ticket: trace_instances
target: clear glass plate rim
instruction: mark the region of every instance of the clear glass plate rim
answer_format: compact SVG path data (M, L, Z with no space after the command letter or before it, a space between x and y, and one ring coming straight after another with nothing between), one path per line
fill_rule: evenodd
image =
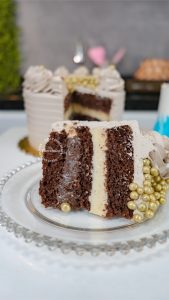
M35 246L40 247L46 246L48 250L53 251L53 250L60 249L63 254L67 254L72 251L78 255L90 254L93 256L97 256L104 253L105 254L111 256L119 252L122 254L126 254L133 250L137 251L142 251L145 246L149 248L153 247L159 243L161 244L167 241L169 237L169 229L162 230L160 234L155 234L143 237L137 240L130 240L123 242L114 242L108 245L106 244L93 245L85 243L86 244L79 244L75 242L66 242L62 240L48 236L43 235L29 229L21 225L15 221L9 216L6 213L2 208L1 199L3 192L3 190L8 181L15 175L22 170L40 162L42 158L38 158L27 162L23 164L12 170L0 179L0 226L4 227L9 232L13 233L16 238L21 238L27 243L34 243Z

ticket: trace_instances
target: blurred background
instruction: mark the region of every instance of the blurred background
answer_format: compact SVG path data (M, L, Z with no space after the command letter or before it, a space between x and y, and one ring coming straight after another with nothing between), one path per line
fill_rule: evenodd
M154 81L149 78L143 78L139 79L134 77L135 72L138 70L140 63L147 59L159 58L165 60L169 60L169 23L168 19L169 13L169 1L159 0L156 1L150 0L44 0L0 0L0 102L1 120L2 118L2 111L11 110L23 110L24 107L22 97L22 84L23 76L28 67L32 65L43 65L48 68L55 70L59 65L64 65L72 70L75 66L73 59L78 42L83 47L85 58L85 65L89 67L93 67L93 65L87 56L88 49L92 47L103 46L106 52L106 57L110 63L113 57L121 51L123 52L123 56L118 63L117 67L126 81L126 89L127 93L126 106L126 110L157 110L161 84L164 80L160 77Z

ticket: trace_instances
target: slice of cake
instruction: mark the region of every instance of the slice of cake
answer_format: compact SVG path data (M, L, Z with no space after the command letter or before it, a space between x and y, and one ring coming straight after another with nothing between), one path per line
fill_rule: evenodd
M40 183L40 193L43 205L47 207L57 208L66 211L84 209L99 216L111 218L115 216L119 217L132 218L138 222L153 217L159 205L165 203L165 193L168 186L168 180L169 174L166 174L166 170L165 157L160 156L163 161L162 169L157 165L161 166L161 162L158 157L159 151L158 143L160 143L163 150L163 156L168 154L165 141L164 146L162 140L154 134L141 134L137 121L107 122L88 122L66 121L53 124L52 131L43 153L43 177ZM154 168L154 163L157 168Z
M58 68L54 73L41 66L29 67L25 75L23 92L25 107L27 115L29 140L31 146L38 150L40 144L43 144L44 139L48 136L52 122L67 120L97 120L102 121L117 120L121 119L124 107L125 98L124 83L120 75L115 68L111 66L101 69L94 69L90 75L89 72L85 67L81 67L75 70L74 73L69 73L67 69L63 67Z

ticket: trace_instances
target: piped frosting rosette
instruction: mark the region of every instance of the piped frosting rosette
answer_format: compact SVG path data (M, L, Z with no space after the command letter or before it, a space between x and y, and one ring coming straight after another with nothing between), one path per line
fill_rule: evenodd
M110 92L120 91L124 89L124 82L119 73L115 68L114 66L108 66L108 67L101 69L94 69L93 75L97 77L98 77L99 81L99 85L98 85L97 89L98 93L100 91Z
M49 90L53 76L53 75L51 71L42 66L31 66L28 70L25 75L24 88L36 93L45 92L46 92Z

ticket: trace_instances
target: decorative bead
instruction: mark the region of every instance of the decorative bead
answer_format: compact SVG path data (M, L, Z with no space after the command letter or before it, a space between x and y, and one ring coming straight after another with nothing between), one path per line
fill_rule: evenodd
M159 176L157 176L154 178L156 182L160 182L161 181L161 177Z
M155 192L154 195L157 200L160 199L161 196L159 192Z
M166 181L165 180L161 180L160 184L163 186L166 186Z
M143 221L143 217L141 215L137 214L136 213L133 217L133 220L138 223L142 222Z
M135 183L131 183L129 186L130 191L136 191L137 189L137 184Z
M159 203L162 205L166 203L166 199L162 197L159 199Z
M61 204L61 210L66 213L67 213L71 211L71 207L70 207L69 203L65 202Z
M152 211L156 211L157 210L157 206L155 202L151 202L149 203L149 207Z
M149 186L150 188L151 185L151 181L147 180L144 181L144 186Z
M152 194L148 197L150 197L150 201L155 202L156 200L155 195Z
M148 159L144 159L143 162L144 166L150 166L150 160Z
M141 203L138 208L139 210L139 211L143 212L146 211L147 207L145 203Z
M154 217L154 212L151 210L147 210L145 213L146 218L150 219Z
M146 174L150 174L150 167L146 166L144 166L143 169L143 173Z
M167 184L169 184L169 178L167 179L166 180Z
M160 184L157 184L155 188L155 190L159 192L159 190L160 192L162 188Z
M135 203L133 202L135 201L129 201L127 204L128 208L131 210L135 210L137 207Z
M162 190L160 193L160 197L163 196L161 197L166 197L166 192Z
M145 174L144 176L145 180L151 180L152 178L153 177L149 174Z
M146 202L150 200L149 195L145 194L144 193L142 197L143 201L147 201Z
M159 201L154 202L156 203L156 204L158 208L160 204Z
M134 191L130 193L130 198L133 200L137 200L139 197L138 193L135 191Z
M146 186L144 188L145 195L146 194L150 195L152 192L151 188Z
M168 188L167 185L163 185L162 188L163 191L167 191Z
M144 194L143 193L143 188L139 187L137 189L137 193L140 195Z
M159 173L157 169L155 168L151 168L151 171L150 172L152 176L158 176Z

